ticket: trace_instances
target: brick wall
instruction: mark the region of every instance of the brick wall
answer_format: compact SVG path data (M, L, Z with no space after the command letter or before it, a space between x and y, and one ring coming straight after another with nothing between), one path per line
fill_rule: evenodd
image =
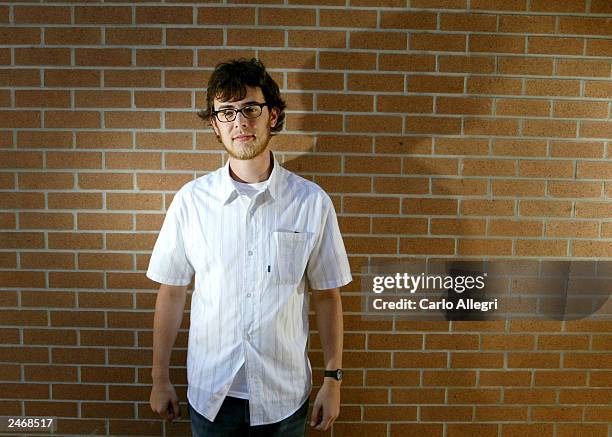
M356 280L345 292L345 376L342 415L329 435L458 436L612 436L612 325L609 321L545 322L396 322L363 320L360 314L359 269L369 258L401 256L492 256L595 259L612 257L612 165L609 149L612 40L612 4L607 0L363 0L228 2L219 3L0 2L0 405L3 415L58 415L60 434L189 435L188 421L165 425L148 407L155 284L144 278L148 258L172 195L182 184L223 164L222 149L194 113L204 102L203 88L215 63L228 57L258 56L278 81L289 104L286 131L272 142L287 167L323 185L335 202ZM184 403L187 316L173 355L173 378ZM322 357L317 335L313 333L310 352L318 382Z

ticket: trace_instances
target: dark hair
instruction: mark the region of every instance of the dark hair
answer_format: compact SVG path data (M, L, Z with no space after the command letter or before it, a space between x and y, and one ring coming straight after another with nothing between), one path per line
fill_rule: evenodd
M214 110L213 102L215 98L222 101L232 101L244 99L246 92L246 86L255 87L260 87L270 110L277 107L278 117L276 125L271 128L271 135L280 132L284 126L286 104L281 97L278 85L266 71L263 63L255 58L248 59L240 58L218 64L209 79L206 98L206 108L197 112L198 116L209 123Z

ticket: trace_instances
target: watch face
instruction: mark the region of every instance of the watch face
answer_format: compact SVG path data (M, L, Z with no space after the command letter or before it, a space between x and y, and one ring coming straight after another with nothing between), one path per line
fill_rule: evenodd
M342 380L343 375L343 371L340 369L339 368L336 372L336 378L338 381Z

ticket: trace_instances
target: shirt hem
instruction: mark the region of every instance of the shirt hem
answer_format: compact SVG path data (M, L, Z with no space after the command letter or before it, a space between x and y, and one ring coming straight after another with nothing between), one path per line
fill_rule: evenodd
M339 279L333 280L320 283L313 284L311 281L309 285L311 289L316 291L317 290L326 290L334 288L339 288L348 284L353 281L352 275L350 275Z
M188 285L192 282L190 278L186 283L184 279L171 278L147 271L146 277L152 280L161 284L177 286L183 286Z

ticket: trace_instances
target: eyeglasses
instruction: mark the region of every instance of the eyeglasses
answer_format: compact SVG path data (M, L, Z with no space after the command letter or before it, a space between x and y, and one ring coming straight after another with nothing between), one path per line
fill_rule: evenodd
M231 122L235 120L237 113L241 113L245 118L249 119L253 119L259 117L262 113L264 106L270 106L266 103L253 103L245 106L239 109L229 108L222 109L218 111L213 111L213 113L220 122Z

